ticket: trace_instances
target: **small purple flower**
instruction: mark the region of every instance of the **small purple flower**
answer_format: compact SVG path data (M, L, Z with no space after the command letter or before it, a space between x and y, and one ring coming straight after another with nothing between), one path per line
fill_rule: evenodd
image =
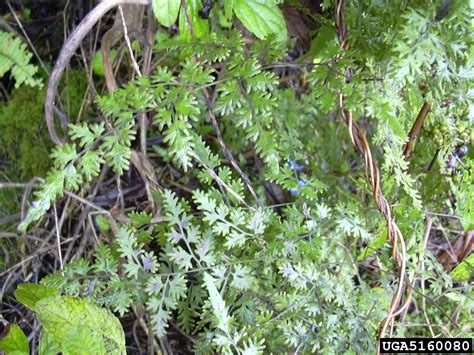
M143 266L144 270L152 270L154 266L154 262L152 257L151 255L147 255L144 259L143 257Z
M285 267L283 270L283 274L285 277L289 277L295 274L294 270L292 269L294 268L289 267Z
M189 224L189 221L185 218L183 218L180 222L182 228L186 228Z
M181 240L182 236L182 235L175 230L173 230L171 234L171 236L174 242L179 242Z
M298 189L292 188L290 188L290 193L294 198L298 193L299 191L307 185L307 183L304 179L300 178L298 181Z
M301 188L305 187L307 184L305 180L303 179L299 179L298 182L298 187Z
M288 167L289 165L290 170L295 171L302 171L304 166L299 164L298 163L293 160L295 159L290 158L288 162Z

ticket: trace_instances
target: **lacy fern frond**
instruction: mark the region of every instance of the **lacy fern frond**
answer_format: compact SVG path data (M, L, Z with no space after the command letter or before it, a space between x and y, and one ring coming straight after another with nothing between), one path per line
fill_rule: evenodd
M41 87L43 82L40 79L35 77L39 68L29 63L33 55L28 51L27 47L19 38L15 38L13 34L2 31L0 31L0 77L3 77L7 71L11 71L12 75L15 79L15 87L17 88L24 84Z

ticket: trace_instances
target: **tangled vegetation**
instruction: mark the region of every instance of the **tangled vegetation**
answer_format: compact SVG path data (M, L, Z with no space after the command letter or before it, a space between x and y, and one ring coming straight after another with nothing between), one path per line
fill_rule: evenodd
M472 33L473 3L465 1L354 1L199 0L103 1L71 32L43 89L25 46L11 34L0 33L0 54L13 59L0 75L10 70L18 88L0 105L0 178L1 246L5 257L1 270L3 308L0 317L11 323L0 342L5 353L121 353L360 353L376 352L379 337L471 337L472 329L474 257L473 106L474 49ZM5 50L8 41L18 47L14 57ZM90 44L71 58L85 36ZM113 22L105 13L118 4ZM74 67L59 84L65 65Z

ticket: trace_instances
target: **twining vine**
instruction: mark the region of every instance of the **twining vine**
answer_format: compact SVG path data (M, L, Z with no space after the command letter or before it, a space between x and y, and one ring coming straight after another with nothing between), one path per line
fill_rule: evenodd
M350 137L352 142L355 147L364 158L366 177L372 189L374 199L379 210L384 216L387 223L388 239L392 246L392 255L399 268L399 277L397 289L392 299L387 317L383 320L379 328L378 338L383 337L389 324L393 327L395 318L397 315L401 314L411 301L410 297L403 306L399 308L405 288L407 250L404 238L392 215L391 209L389 204L382 192L380 184L380 173L377 163L374 159L371 150L364 133L359 128L353 119L353 113L344 108L344 97L341 92L339 95L339 105L342 116L348 127ZM347 50L350 44L347 39L347 27L344 20L344 10L345 0L339 0L337 4L336 21L339 40L343 50ZM350 68L346 68L346 82L351 81L351 72ZM399 243L401 247L401 252L397 251Z

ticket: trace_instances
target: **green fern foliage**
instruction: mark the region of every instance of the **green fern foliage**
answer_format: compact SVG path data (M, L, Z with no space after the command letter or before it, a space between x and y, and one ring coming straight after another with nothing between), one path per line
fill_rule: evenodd
M380 188L404 238L407 255L405 280L412 302L424 309L420 312L405 308L404 321L392 329L396 336L469 335L473 329L452 324L451 313L463 323L472 313L474 302L466 294L472 293L472 257L448 275L429 248L435 228L425 234L425 221L436 218L441 231L473 228L472 152L466 147L472 143L473 77L471 4L453 1L447 15L439 19L437 3L394 1L381 5L379 1L354 1L346 4L344 11L350 45L343 56L332 16L336 11L333 1L324 1L319 26L306 54L298 59L288 58L278 1L266 0L215 2L210 16L219 15L215 22L197 16L203 1L187 1L188 17L180 1L153 1L157 21L170 28L177 20L181 31L175 37L160 29L152 52L160 59L149 75L137 77L111 93L97 96L97 117L69 124L68 142L52 150L53 167L33 196L28 214L19 227L24 232L36 225L51 227L46 214L70 190L85 199L100 177L109 174L108 183L120 182L144 171L136 159L138 147L145 143L147 159L160 187L147 187L147 210L141 210L145 203L130 202L116 219L116 207L94 216L101 242L91 258L74 260L59 271L43 278L40 283L68 297L84 297L123 316L132 310L143 315L151 334L162 341L174 327L193 336L193 350L198 354L324 353L375 353L375 338L397 288L398 271L384 220L372 198L373 192L367 181L365 162L353 145L341 115L339 96L366 137L381 177ZM410 130L425 101L432 107L418 136L412 157L403 154ZM233 12L258 39L242 33L230 23ZM69 298L58 307L70 311ZM446 229L438 216L449 216ZM139 136L143 116L149 121ZM463 156L457 153L460 146L466 148Z
M15 38L13 34L2 31L0 31L0 77L3 77L6 72L11 70L12 76L16 79L15 86L17 88L24 84L34 87L35 86L42 87L42 82L40 78L35 77L38 69L35 65L30 64L32 54L28 51L27 47L19 38Z

